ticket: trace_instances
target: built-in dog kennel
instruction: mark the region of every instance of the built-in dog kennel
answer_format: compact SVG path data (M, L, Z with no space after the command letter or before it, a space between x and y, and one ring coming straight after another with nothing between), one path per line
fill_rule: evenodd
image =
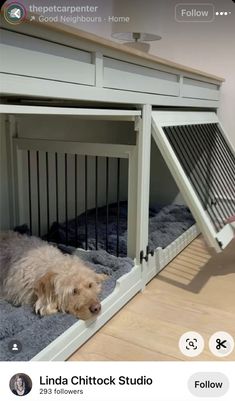
M30 307L15 308L1 300L1 313L3 324L1 330L1 359L63 360L68 357L139 291L186 246L202 231L210 246L218 251L226 246L233 237L233 228L227 222L228 217L235 213L235 171L234 152L215 113L218 107L219 91L222 79L159 59L63 26L55 30L53 26L26 23L21 26L3 27L2 44L4 57L2 61L1 148L1 230L15 228L24 233L36 235L58 246L65 252L74 252L110 277L104 285L102 311L96 320L88 322L78 321L70 315L59 314L41 319L34 315ZM8 343L16 337L28 347L22 354L14 355L7 350Z

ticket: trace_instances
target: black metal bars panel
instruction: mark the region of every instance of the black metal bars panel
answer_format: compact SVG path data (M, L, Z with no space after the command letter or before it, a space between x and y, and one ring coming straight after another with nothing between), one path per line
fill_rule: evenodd
M235 160L234 155L227 142L218 124L196 124L192 125L187 125L166 127L162 128L175 154L199 199L204 209L208 214L216 229L218 231L226 224L227 220L230 216L235 214Z
M30 156L30 152L28 149L27 154L27 160L28 166L27 164L28 178L28 201L29 219L29 226L30 234L32 234L32 200L31 193L32 195L31 180L31 165Z
M37 162L37 191L38 209L38 235L40 238L41 234L41 208L40 191L40 172L39 155L39 151L36 152Z
M116 253L118 257L119 255L119 233L120 215L120 158L118 158L117 161L117 244Z
M120 205L123 198L123 189L121 189L121 173L122 159L96 156L76 155L39 151L28 151L26 152L27 178L26 182L27 190L27 212L29 228L31 233L46 238L50 241L58 242L86 249L100 249L100 236L103 235L103 249L119 256L120 252ZM110 247L109 238L111 231L113 240L113 233L116 232L116 246ZM115 221L110 221L110 215L115 208ZM124 162L122 171L126 171L128 181L128 171ZM99 212L104 207L103 220ZM106 228L102 231L100 227L100 222ZM63 239L59 235L62 229L64 234ZM56 228L57 233L54 237L53 230ZM95 238L89 239L93 233ZM116 227L113 232L113 223ZM81 229L81 220L83 225Z

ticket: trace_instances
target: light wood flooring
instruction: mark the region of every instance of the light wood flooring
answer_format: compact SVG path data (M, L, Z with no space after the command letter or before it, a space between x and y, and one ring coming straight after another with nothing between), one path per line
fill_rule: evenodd
M208 340L215 331L228 331L235 339L235 240L231 243L224 252L216 255L210 254L202 238L200 237L195 240L163 270L160 274L149 283L143 293L139 293L83 346L68 359L72 361L131 361L192 360L181 354L178 348L178 340L185 331L197 331L205 338L205 351L193 360L222 360L212 355L208 347ZM231 355L221 359L235 360L235 350Z

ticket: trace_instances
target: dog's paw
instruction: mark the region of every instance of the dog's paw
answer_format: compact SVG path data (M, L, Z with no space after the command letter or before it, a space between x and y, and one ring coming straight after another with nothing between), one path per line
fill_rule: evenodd
M97 274L96 277L96 279L97 283L101 283L109 278L110 277L106 274L102 273L101 274Z
M35 313L40 315L41 316L51 315L57 313L58 311L57 307L56 306L52 304L42 305L39 300L35 303L34 308Z

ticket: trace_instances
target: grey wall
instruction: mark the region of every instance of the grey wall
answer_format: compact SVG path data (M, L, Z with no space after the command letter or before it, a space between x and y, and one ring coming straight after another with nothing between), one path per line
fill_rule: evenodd
M167 204L176 203L183 204L185 203L171 174L164 160L153 139L152 138L151 145L151 165L150 188L150 206L158 205L163 206Z

